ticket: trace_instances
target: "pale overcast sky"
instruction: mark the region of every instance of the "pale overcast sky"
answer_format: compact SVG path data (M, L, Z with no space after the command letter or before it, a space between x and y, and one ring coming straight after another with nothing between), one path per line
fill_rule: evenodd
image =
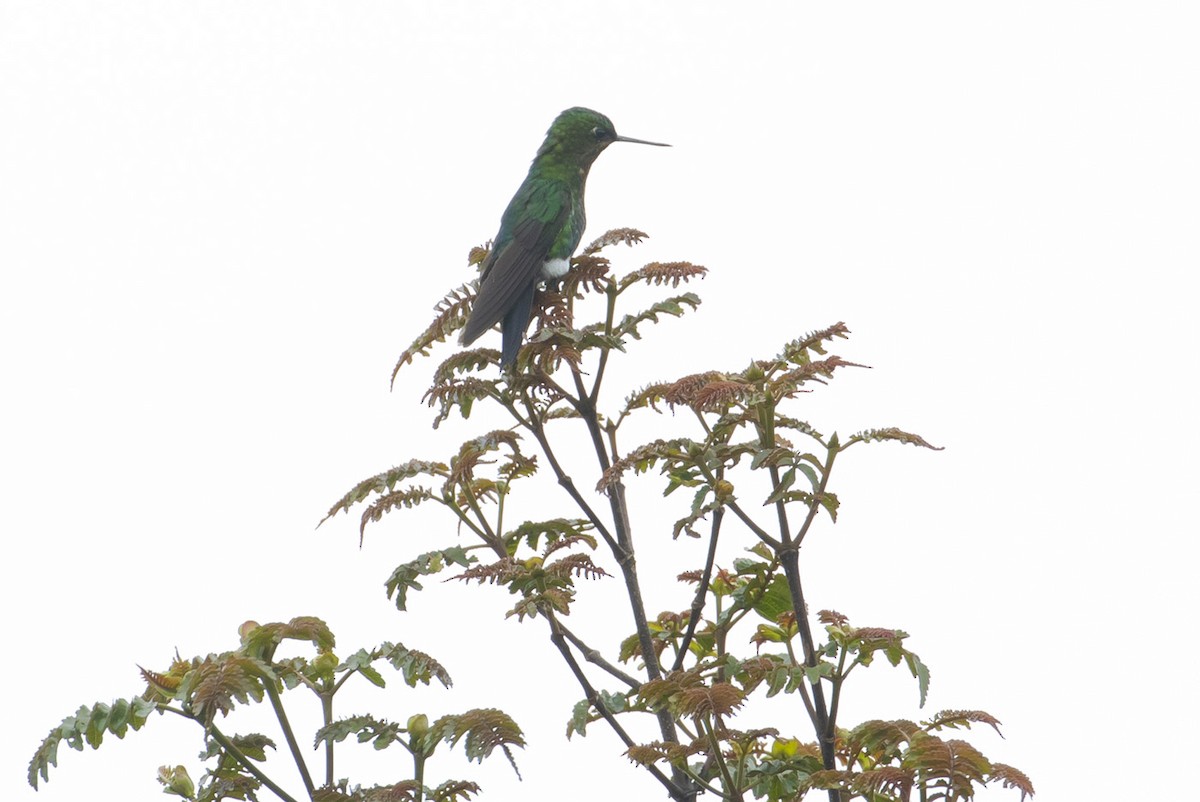
M939 454L891 444L850 451L834 478L843 515L813 532L803 557L811 607L840 609L856 624L901 627L933 673L925 710L908 675L881 665L855 679L842 720L928 716L943 708L983 708L1002 720L1006 741L980 730L970 737L988 756L1026 770L1043 799L1134 799L1151 775L1113 768L1154 765L1164 777L1191 764L1196 698L1185 623L1195 615L1196 346L1200 13L1185 3L579 3L47 2L0 0L0 372L3 403L0 480L7 535L2 587L8 641L0 670L10 697L0 739L0 798L32 800L25 763L47 731L80 705L140 691L136 664L165 668L172 657L235 648L239 623L319 614L335 628L342 652L394 639L441 657L456 680L454 692L362 691L355 704L393 718L500 704L526 728L522 784L502 764L434 763L434 773L480 780L484 799L664 799L603 730L566 745L560 737L578 692L546 640L544 625L503 620L509 596L496 590L437 585L398 614L381 589L393 566L452 537L445 518L397 515L358 544L356 517L314 524L357 480L414 456L444 458L487 421L451 422L435 433L420 398L435 360L417 361L388 393L389 371L445 291L473 277L465 253L492 236L549 123L562 108L582 104L609 114L622 134L672 143L672 150L613 145L590 173L587 239L615 226L638 226L652 239L615 255L621 268L680 258L710 267L699 312L661 325L612 370L612 392L706 368L736 369L796 336L844 319L855 334L836 353L874 369L849 373L796 408L823 432L901 425L946 448ZM144 731L82 755L66 748L38 800L159 800L158 764L195 761L200 739L185 721L154 719ZM685 608L689 594L668 578L702 561L694 542L672 543L666 513L636 523L651 610ZM572 620L608 650L629 632L616 579L586 587ZM360 781L394 780L393 755L361 749L340 765ZM570 512L550 489L523 517ZM652 474L634 495L654 506L663 482ZM982 799L1018 799L996 788Z

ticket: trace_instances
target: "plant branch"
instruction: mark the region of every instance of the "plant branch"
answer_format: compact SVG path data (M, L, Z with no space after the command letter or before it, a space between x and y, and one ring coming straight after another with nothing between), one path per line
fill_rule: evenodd
M761 540L773 549L778 551L784 547L784 544L770 535L749 517L735 500L730 499L725 502L725 506L729 507L743 523L748 528ZM705 468L706 476L710 478L710 482L715 484L715 480L711 476Z
M280 697L273 681L269 680L262 682L273 709L279 722L293 759L299 771L307 793L311 796L315 788L306 762L301 752Z
M729 772L727 763L721 750L719 742L711 726L698 717L697 722L700 732L705 736L709 743L709 756L716 764L722 778L725 788L724 799L732 801L743 799L742 795Z
M826 735L831 738L835 737L832 727L835 727L838 713L842 687L848 672L843 674L848 650L843 647L839 656L838 666L832 682L832 688L829 713L829 724L830 730Z
M662 673L658 654L655 650L639 582L624 484L619 480L611 485L607 494L616 536L616 545L606 540L621 570L628 597L647 677L652 680L660 678ZM587 396L577 366L569 364L570 371L580 396L578 410L591 438L601 473L608 471L616 454L610 454L605 446L595 400ZM674 719L668 711L662 710L656 714L663 742L679 743ZM684 788L688 784L683 774L675 768L673 785ZM695 791L689 795L694 799Z
M253 776L285 802L297 802L297 800L281 788L246 757L219 729L215 724L207 725L199 718L189 712L160 703L155 707L162 712L169 712L195 722L205 728L206 732L212 736L224 750L240 764Z
M209 727L209 732L225 751L242 765L246 770L285 802L296 802L296 800L273 781L246 757L214 724Z
M838 434L834 433L831 437L827 452L827 457L822 474L821 480L815 492L809 505L809 512L789 547L797 550L810 529L821 506L820 498L825 493L835 458L839 451ZM789 539L785 537L785 544Z
M461 481L460 485L469 507L478 519L482 529L480 536L502 559L508 555L501 539L492 528L488 522L468 481Z
M530 414L528 429L534 436L547 459L559 483L582 511L614 553L619 553L619 548L617 542L596 513L578 490L570 476L566 474L549 443L542 423L537 421L528 398L524 400Z
M635 742L607 707L586 676L571 652L561 625L553 613L548 613L547 617L551 630L551 639L583 690L587 700L607 722L627 748L635 746ZM681 788L653 764L644 767L664 786L671 798L680 802L693 802L695 795Z
M605 371L610 352L610 348L601 348L596 375L591 392L586 395L587 399L594 407L598 399L601 384ZM605 290L607 302L605 325L604 331L607 336L612 334L617 294L616 283L609 278L609 283Z
M557 626L565 638L573 644L587 661L596 665L635 691L642 686L640 682L606 660L599 651L589 646L561 622L557 622Z
M333 739L327 739L325 746L326 769L325 776L325 783L327 787L332 787L334 783L334 744ZM320 695L322 707L323 725L328 726L333 722L333 690Z
M816 666L818 661L799 575L798 550L793 546L784 548L781 557L801 639L805 666ZM814 718L813 722L822 756L823 768L830 770L835 769L835 759L833 738L829 736L831 724L820 678L816 677L811 682ZM840 802L840 792L835 789L829 789L830 802Z
M691 606L688 626L671 670L676 671L681 669L705 606L705 601L714 565L720 528L723 516L723 509L718 507L713 513L709 547L701 579Z

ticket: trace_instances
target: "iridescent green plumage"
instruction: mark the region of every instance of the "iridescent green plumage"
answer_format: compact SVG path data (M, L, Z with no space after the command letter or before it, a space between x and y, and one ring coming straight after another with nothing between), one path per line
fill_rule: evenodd
M540 281L562 277L586 227L584 193L587 174L596 157L614 140L663 146L657 143L618 136L609 118L587 108L575 107L562 112L554 121L523 182L503 214L500 227L481 272L479 291L462 335L463 345L468 345L497 323L501 323L503 337L501 365L513 365L530 319L535 288Z

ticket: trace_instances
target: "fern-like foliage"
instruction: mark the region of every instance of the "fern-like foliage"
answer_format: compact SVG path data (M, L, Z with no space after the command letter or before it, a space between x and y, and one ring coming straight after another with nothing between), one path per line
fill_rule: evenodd
M584 544L595 550L597 543L595 537L589 534L594 525L585 519L575 519L557 518L543 521L527 521L506 533L504 537L510 554L515 554L517 548L522 539L530 548L539 549L540 541L544 538L546 542L546 556L564 545Z
M697 309L701 302L699 296L693 293L686 293L681 295L673 297L656 302L649 307L633 315L625 315L613 328L613 334L620 339L630 335L635 339L642 339L638 326L645 322L659 323L659 315L669 315L675 317L681 317L689 308L693 310Z
M417 577L438 574L450 565L466 567L477 561L476 557L470 556L462 547L454 546L448 548L424 553L412 560L396 567L385 583L388 599L394 599L397 609L401 611L407 610L408 590L421 590L423 586Z
M569 614L571 603L575 596L574 580L578 578L597 579L610 576L585 553L569 553L554 560L547 559L560 551L579 544L595 549L596 540L580 531L563 536L548 537L540 556L523 560L506 557L490 564L473 566L453 579L506 586L510 592L521 596L521 600L507 613L508 617L517 616L518 620L550 613ZM536 536L545 533L572 532L572 524L561 520L552 522L527 523L505 538L514 552L517 541L523 538L536 542Z
M432 491L428 488L421 486L415 486L387 493L379 497L364 509L360 521L360 546L363 544L367 525L382 520L383 516L396 509L411 509L426 501L434 498Z
M48 734L35 752L29 764L27 778L30 785L37 790L39 779L46 782L50 766L58 766L58 746L65 741L72 749L83 751L85 743L93 749L98 749L106 733L122 739L129 730L140 730L157 707L154 701L141 697L135 697L128 699L118 699L109 704L98 702L90 707L82 706L72 715L68 716Z
M777 359L794 364L804 364L811 361L813 355L823 355L827 353L825 345L836 339L848 339L850 332L845 322L839 322L824 329L812 331L803 336L785 344Z
M933 732L945 728L956 729L960 727L969 729L972 723L982 723L991 726L997 734L1003 737L999 727L1001 722L985 711L973 710L944 710L935 715L931 720L922 723L926 732Z
M666 263L652 262L623 276L619 282L617 290L621 291L636 283L641 282L651 285L669 285L677 288L681 282L686 282L693 278L701 278L708 274L707 268L680 261Z
M516 773L520 775L510 748L515 747L525 748L525 741L520 727L503 711L495 709L473 709L460 714L441 717L433 725L431 731L437 733L448 743L455 745L462 739L468 760L481 762L498 748L504 753Z
M340 742L353 735L359 743L371 743L375 749L380 750L388 747L400 739L402 729L401 725L368 715L358 715L335 721L318 729L314 739L314 749L325 742Z
M638 473L643 473L661 461L673 462L686 455L691 450L699 446L689 438L677 438L670 440L656 440L630 451L627 455L615 461L603 474L596 487L598 491L606 493L616 484L620 482L624 473L631 469Z
M264 694L263 682L275 682L275 677L269 666L262 661L244 654L228 653L223 655L207 657L194 669L186 675L180 687L178 694L206 726L211 725L217 713L228 715L237 703L246 704L252 699L256 702L262 701Z
M829 650L841 649L853 658L853 665L870 665L877 654L882 654L892 666L898 666L903 662L918 682L920 705L924 706L927 697L930 680L929 668L920 660L918 655L905 647L903 642L908 636L904 631L875 627L852 627L842 614L830 612L828 618L841 623L828 623L825 628L829 638Z
M439 410L433 424L435 429L457 408L464 419L469 418L471 410L475 402L483 398L496 397L498 393L496 381L483 380L470 375L459 378L451 378L432 386L427 390L423 399L430 407L437 406ZM499 352L479 349L498 364L500 357Z
M631 247L648 238L648 234L633 228L615 228L607 231L583 248L582 255L591 256L596 254L605 248L620 244L624 244Z
M858 442L880 442L891 441L909 444L937 451L944 450L940 447L933 446L920 436L894 428L870 429L856 433L847 439L843 445L842 450Z
M448 781L434 788L429 796L432 802L456 802L467 799L479 793L481 789L476 783L465 781Z
M641 765L649 765L659 762L665 762L676 765L684 761L688 758L703 751L703 744L691 744L669 743L656 741L644 744L637 744L628 748L625 753L630 760Z
M904 748L921 728L917 723L907 720L871 720L862 723L852 729L845 738L846 749L848 753L848 764L863 763L869 767L888 764L898 760L904 754Z
M602 540L629 577L633 557L624 484L654 468L665 480L664 497L688 488L671 534L712 538L704 568L680 573L693 599L689 609L636 614L637 629L620 642L619 661L635 668L618 668L564 627L556 641L585 691L567 726L568 737L595 721L629 714L654 715L665 733L663 740L629 746L627 756L652 770L676 799L683 795L667 778L661 763L730 798L793 802L820 788L876 802L970 797L978 786L995 781L1031 794L1028 777L988 760L966 742L941 739L936 733L983 723L999 731L999 722L983 711L943 711L925 722L871 720L848 730L836 718L849 675L883 660L912 672L924 707L931 676L902 629L855 625L837 611L820 611L826 641L814 640L800 585L800 546L816 521L837 520L841 502L829 484L835 461L855 443L894 441L937 450L925 438L898 428L864 429L842 440L791 414L806 394L861 365L829 351L851 333L841 322L788 341L771 356L743 361L740 369L708 370L652 383L629 395L614 416L601 404L600 385L612 360L660 322L696 309L701 298L676 288L706 275L706 268L686 262L653 262L626 273L615 271L606 248L639 243L647 235L634 229L616 229L601 236L574 258L566 277L537 288L531 330L513 368L498 372L498 352L485 348L457 351L439 363L422 401L436 409L434 427L455 412L467 419L478 403L509 415L511 425L466 442L444 463L411 462L362 482L331 509L329 515L363 503L360 531L395 510L433 502L452 512L460 533L478 542L431 551L396 568L386 586L401 610L423 579L456 564L461 583L504 586L516 600L506 616L550 618L560 626L575 602L578 581L609 576L591 553ZM463 741L472 760L518 742L520 733L489 719L486 710L429 723L422 717L405 727L365 718L345 720L326 737L400 740L417 756L441 743ZM504 517L513 482L540 469L526 448L534 446L583 515L509 524ZM790 694L809 716L817 742L807 743L771 727L739 729L736 721L752 695ZM558 440L559 420L581 420L602 472L595 486L612 506L612 526L565 470L575 459ZM458 332L470 311L475 285L463 285L437 304L434 321L399 358L396 369ZM618 431L629 416L668 412L698 424L689 437L663 433L657 440L630 448ZM376 652L359 651L335 666L382 686ZM728 568L715 564L718 540L749 533L751 547ZM570 650L590 661L589 673L607 672L624 683L622 694L596 689ZM327 676L290 663L273 665L284 681L325 682ZM736 655L737 643L754 645L753 655ZM480 266L488 253L481 247L468 260ZM635 309L625 306L645 294L653 297ZM194 667L160 678L165 686ZM395 786L396 795L431 792ZM646 681L625 673L646 667Z
M927 798L968 799L974 795L974 786L984 784L992 769L990 762L970 744L961 740L944 740L923 732L913 734L908 749L901 762L901 768L919 773L923 778L926 787L936 791Z
M373 496L382 496L392 492L399 482L422 475L446 479L449 475L449 467L442 463L414 459L371 477L360 482L332 506L320 524L342 511L348 512L351 507Z
M606 257L584 252L572 259L571 269L561 282L561 294L569 299L582 299L587 293L604 294L609 283L608 277L611 272L611 264Z
M508 429L493 431L463 443L457 455L451 459L450 470L446 477L445 490L449 491L453 486L468 483L475 478L474 470L490 453L503 449L507 451L509 456L509 474L531 468L536 464L520 452L520 435Z
M243 653L256 659L270 661L277 646L284 640L293 640L310 642L318 651L329 651L335 647L335 637L325 622L319 618L308 616L300 616L285 622L259 625L254 622L248 622L244 626L242 638L242 649Z
M1028 776L1014 767L1000 763L992 763L992 769L988 778L989 782L1000 782L1004 789L1015 788L1021 791L1021 802L1025 800L1026 796L1034 797L1034 788Z
M472 281L451 291L435 305L435 318L425 331L421 333L399 357L390 377L393 383L401 368L405 365L411 363L416 355L427 356L434 344L444 341L464 327L478 289L478 281Z
M371 652L372 659L384 659L395 669L400 671L406 684L410 687L415 687L418 682L429 686L435 679L448 689L453 684L447 670L435 659L422 651L410 649L400 644L386 642Z

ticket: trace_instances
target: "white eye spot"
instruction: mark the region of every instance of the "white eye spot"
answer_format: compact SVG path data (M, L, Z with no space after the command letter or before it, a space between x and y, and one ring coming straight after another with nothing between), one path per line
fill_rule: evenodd
M608 136L608 132L604 128L597 126L592 129L593 136L598 140L604 139Z

